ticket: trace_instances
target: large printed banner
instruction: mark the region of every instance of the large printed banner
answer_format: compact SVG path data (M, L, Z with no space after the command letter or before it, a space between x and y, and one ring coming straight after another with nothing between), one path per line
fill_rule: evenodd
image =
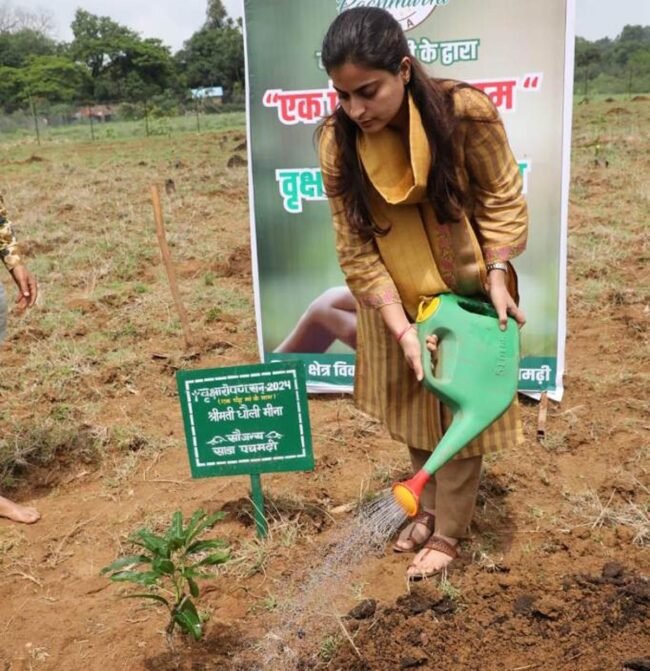
M353 6L380 6L392 12L404 28L413 54L437 77L464 80L483 90L499 109L520 168L531 215L528 250L514 261L520 277L522 305L528 320L522 334L521 391L548 391L551 398L561 399L565 330L566 232L570 138L574 0L523 3L519 0L280 0L245 0L251 219L258 338L262 361L304 360L309 391L343 391L351 389L354 371L355 308L336 260L330 212L323 188L314 136L319 121L337 106L337 96L322 66L319 50L325 31L338 12Z

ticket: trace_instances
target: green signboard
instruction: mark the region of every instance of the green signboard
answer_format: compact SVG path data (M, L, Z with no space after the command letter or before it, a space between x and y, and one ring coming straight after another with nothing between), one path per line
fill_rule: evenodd
M191 468L192 477L196 478L243 474L258 474L266 472L312 470L314 466L303 362L285 362L177 372L177 381Z

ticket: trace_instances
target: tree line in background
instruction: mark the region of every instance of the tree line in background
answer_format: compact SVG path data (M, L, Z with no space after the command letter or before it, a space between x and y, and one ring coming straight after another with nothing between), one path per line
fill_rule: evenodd
M63 105L96 104L120 100L133 106L148 102L163 114L176 112L179 101L189 99L189 88L220 86L224 89L224 102L243 103L245 75L242 24L228 16L221 0L207 0L205 23L184 43L182 50L174 53L158 39L142 37L108 17L97 16L79 8L71 25L74 40L68 43L59 42L52 38L51 15L20 10L7 3L0 4L0 105L5 113L11 113L37 101L41 112ZM650 92L650 27L627 25L616 39L606 38L591 42L578 36L575 46L575 92L579 95Z
M585 96L596 94L619 94L646 93L650 92L650 26L626 25L619 36L614 39L605 38L591 42L581 37L576 37L575 52L575 66L574 89L575 94Z
M58 42L51 37L51 18L46 14L17 9L6 3L0 6L0 106L8 114L38 100L39 110L74 103L98 104L119 101L133 104L146 102L172 114L178 101L187 100L191 88L221 86L224 92L223 101L242 104L245 77L242 24L228 16L221 0L208 0L205 22L184 44L182 49L175 54L157 38L143 38L133 31L108 17L97 16L78 8L71 26L74 39L68 43Z

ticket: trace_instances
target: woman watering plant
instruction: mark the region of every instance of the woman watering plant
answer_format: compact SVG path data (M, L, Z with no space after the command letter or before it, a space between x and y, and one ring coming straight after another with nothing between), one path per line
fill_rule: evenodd
M0 194L0 257L11 274L18 288L17 308L22 311L34 305L37 295L37 283L34 277L23 264L16 248L16 240L6 212L3 199ZM40 517L40 513L34 508L20 505L0 495L0 516L22 523L35 523ZM6 320L7 306L3 287L0 283L0 342L4 339L6 327Z
M319 128L321 170L332 209L338 257L348 285L358 303L355 399L360 409L383 420L394 439L407 444L415 471L423 465L450 422L449 411L419 383L423 379L422 352L413 324L421 297L451 292L466 296L486 294L497 311L501 328L505 328L509 314L521 327L526 319L517 306L517 281L510 260L524 250L527 236L527 212L520 175L496 109L483 93L462 82L429 78L421 65L412 57L399 23L385 10L369 7L346 10L334 20L323 41L322 61L339 95L340 106ZM477 495L483 455L523 440L516 398L508 410L431 478L421 496L421 513L405 528L395 544L395 551L417 553L407 572L410 578L430 576L446 568L458 555L457 545L468 533ZM436 338L428 339L428 350L436 352Z

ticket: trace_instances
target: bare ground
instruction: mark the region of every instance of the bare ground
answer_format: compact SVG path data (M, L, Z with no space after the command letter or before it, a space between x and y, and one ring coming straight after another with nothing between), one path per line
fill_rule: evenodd
M342 397L315 397L309 402L317 467L315 472L264 476L272 525L267 541L256 541L245 478L190 480L173 377L177 368L222 366L257 361L249 266L246 170L226 165L242 133L91 145L14 146L2 187L13 210L19 213L27 252L43 283L43 298L33 313L13 322L11 338L3 347L2 410L5 429L0 473L13 498L39 506L44 519L30 528L0 520L0 668L4 670L251 670L260 667L264 637L281 628L287 602L301 599L301 590L327 555L364 491L379 491L405 471L404 451ZM393 671L398 669L504 671L650 669L648 554L648 283L647 244L650 103L616 103L629 114L610 114L605 102L576 109L570 224L566 396L549 408L545 440L537 441L538 405L524 401L526 444L488 461L471 540L446 580L430 580L408 589L403 576L409 557L390 553L362 556L337 593L317 595L321 610L299 631L296 663L273 662L268 668ZM160 530L176 508L187 514L200 507L231 512L214 533L231 541L233 560L204 585L200 608L209 614L205 639L196 645L179 639L177 655L165 648L164 617L158 609L117 598L124 590L99 576L99 569L127 550L127 535L144 524ZM173 179L175 188L165 200L170 238L196 339L193 350L185 351L156 250L147 185Z

